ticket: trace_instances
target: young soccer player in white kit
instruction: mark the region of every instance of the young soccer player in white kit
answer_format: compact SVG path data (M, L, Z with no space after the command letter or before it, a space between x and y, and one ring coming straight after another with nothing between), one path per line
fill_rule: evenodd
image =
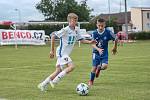
M67 18L69 25L66 27L61 29L61 30L54 33L52 33L51 42L50 58L54 58L54 52L55 36L56 36L60 38L60 45L57 47L56 52L57 61L56 66L56 70L42 82L38 85L38 88L42 91L44 91L45 90L47 85L50 83L51 87L54 88L54 85L60 81L64 76L72 71L73 71L74 67L73 61L72 61L70 57L70 53L71 53L73 48L76 41L76 40L81 41L81 43L95 44L97 42L94 40L90 41L88 40L84 40L83 36L82 38L79 32L80 29L76 25L78 21L78 16L74 13L69 13ZM66 65L65 69L63 69L64 65Z

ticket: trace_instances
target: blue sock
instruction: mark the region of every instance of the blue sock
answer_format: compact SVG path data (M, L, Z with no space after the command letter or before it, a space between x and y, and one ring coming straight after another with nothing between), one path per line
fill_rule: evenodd
M90 79L92 81L94 81L95 75L95 73L91 72Z

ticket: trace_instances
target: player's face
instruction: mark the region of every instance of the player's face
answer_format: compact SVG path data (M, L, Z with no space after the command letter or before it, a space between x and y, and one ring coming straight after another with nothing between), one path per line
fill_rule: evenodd
M69 24L69 25L73 27L76 26L76 25L78 21L78 19L76 18L71 18Z
M96 24L99 31L102 32L104 30L105 26L105 22L97 22L97 24Z

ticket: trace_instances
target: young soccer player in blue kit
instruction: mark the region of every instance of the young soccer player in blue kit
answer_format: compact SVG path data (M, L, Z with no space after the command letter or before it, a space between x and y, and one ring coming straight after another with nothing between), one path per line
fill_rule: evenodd
M100 73L101 70L103 70L107 69L108 65L108 44L109 40L113 40L114 41L114 45L112 49L112 54L116 54L117 50L117 39L115 35L109 30L105 28L105 20L100 18L100 19L97 20L97 25L96 23L97 29L93 32L92 36L93 40L96 40L97 42L97 43L92 45L93 49L92 60L92 66L93 66L91 70L89 83L88 84L89 86L93 85L95 77L98 77Z

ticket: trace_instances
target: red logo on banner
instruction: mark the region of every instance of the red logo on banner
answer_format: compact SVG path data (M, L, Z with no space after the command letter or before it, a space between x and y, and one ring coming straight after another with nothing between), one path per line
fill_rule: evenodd
M13 21L2 21L1 23L0 21L0 25L4 25L9 26L15 23L11 22Z

